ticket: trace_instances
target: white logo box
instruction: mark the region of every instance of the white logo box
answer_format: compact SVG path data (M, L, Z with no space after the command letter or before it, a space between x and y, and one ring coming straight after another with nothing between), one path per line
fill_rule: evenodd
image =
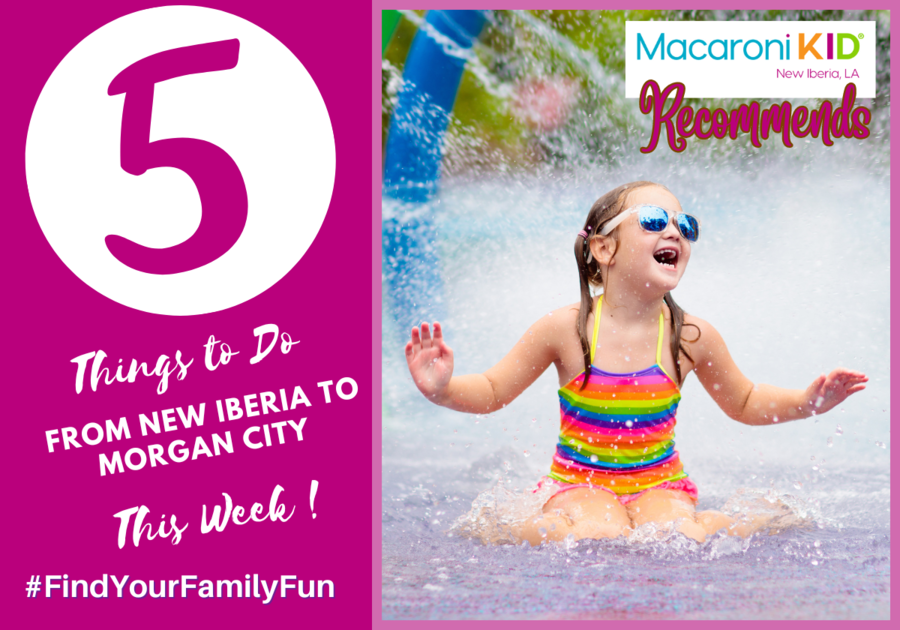
M662 88L678 81L686 86L685 98L730 98L753 99L809 98L840 98L847 83L856 83L858 98L874 98L876 93L876 25L874 21L779 21L759 22L737 21L627 21L626 26L626 98L638 98L646 80L655 80Z

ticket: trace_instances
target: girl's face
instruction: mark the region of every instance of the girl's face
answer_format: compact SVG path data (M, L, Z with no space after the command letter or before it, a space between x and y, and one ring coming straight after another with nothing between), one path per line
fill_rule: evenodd
M681 207L677 199L665 189L654 186L648 186L629 193L624 210L641 205L653 205L666 209L670 218L668 225L662 232L647 232L640 226L637 214L631 214L617 227L617 241L608 274L617 276L615 281L631 283L637 291L667 292L673 290L678 284L690 260L691 244L681 234L673 219L675 212L681 212ZM604 260L595 253L596 259Z

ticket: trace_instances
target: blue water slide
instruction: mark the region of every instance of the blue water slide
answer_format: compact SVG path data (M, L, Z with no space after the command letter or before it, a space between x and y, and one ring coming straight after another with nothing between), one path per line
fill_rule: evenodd
M402 334L421 321L443 320L445 315L439 257L435 243L434 205L430 203L436 192L440 173L443 141L465 66L466 53L480 34L486 22L486 12L474 10L431 10L414 39L405 63L402 86L389 128L384 167L383 194L387 200L382 234L384 279L390 315Z

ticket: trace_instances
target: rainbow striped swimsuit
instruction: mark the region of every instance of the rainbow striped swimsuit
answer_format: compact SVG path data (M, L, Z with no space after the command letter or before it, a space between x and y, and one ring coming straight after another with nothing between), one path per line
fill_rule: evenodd
M623 374L605 372L592 365L587 385L581 389L585 371L559 390L561 413L561 430L549 477L562 485L572 484L601 486L617 495L632 495L659 486L680 489L687 487L696 490L684 471L678 453L673 446L677 407L681 397L678 387L661 366L661 356L665 318L660 312L656 364L639 372ZM597 341L602 301L602 295L597 305L591 350L592 364Z

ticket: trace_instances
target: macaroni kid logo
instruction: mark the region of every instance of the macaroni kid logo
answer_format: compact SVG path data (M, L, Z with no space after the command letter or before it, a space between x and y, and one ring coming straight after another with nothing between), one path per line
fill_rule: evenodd
M688 98L840 98L849 82L855 82L860 99L875 97L875 22L626 22L626 98L638 98L645 82L652 79L660 84L682 83L689 88Z
M743 59L755 61L764 56L765 60L775 59L776 50L778 60L791 60L791 45L790 34L786 35L784 41L768 38L763 44L759 39L737 40L714 39L708 43L702 39L691 40L672 38L666 44L666 32L660 33L651 50L644 39L642 33L637 32L637 59L641 61L642 55L649 60L658 59L683 60L692 59L697 61L709 58L713 60L733 60L737 58L736 49ZM835 59L846 60L855 58L860 51L860 40L864 38L864 34L842 33L826 33L827 49L827 60ZM798 50L794 57L804 61L809 54L813 59L825 60L815 47L823 33L815 33L811 36L801 32L794 41L798 41Z

